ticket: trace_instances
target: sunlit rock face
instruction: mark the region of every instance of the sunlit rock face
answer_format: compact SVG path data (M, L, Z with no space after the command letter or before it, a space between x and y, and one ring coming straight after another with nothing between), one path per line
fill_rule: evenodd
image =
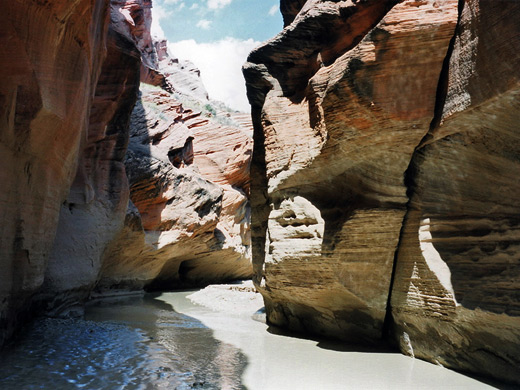
M160 61L157 71L171 87L161 88L145 83L141 84L141 95L132 115L129 148L125 163L130 185L131 200L123 230L105 253L103 270L97 288L98 292L105 293L109 290L126 289L171 289L233 279L250 277L252 272L249 229L250 211L248 198L249 190L249 167L252 145L250 130L241 123L243 115L226 110L221 104L208 100L197 70L190 67L183 68L168 52L163 41L155 43Z
M60 207L66 199L75 176L78 164L89 134L89 114L104 57L108 24L108 3L104 1L56 1L48 2L26 1L9 1L2 4L3 21L0 27L2 39L0 62L2 81L0 85L0 153L2 160L0 180L5 189L0 192L0 216L2 223L0 232L0 344L12 332L13 328L29 310L31 296L42 286L59 221Z
M430 2L406 1L392 7L393 2L370 1L357 4L351 2L306 4L292 23L278 36L251 54L245 68L255 125L255 152L253 186L254 257L257 283L261 283L271 323L357 341L380 339L386 313L394 256L407 203L406 190L403 178L415 148L428 131L435 107L438 79L457 20L457 1L447 1L436 7Z
M448 366L492 375L519 383L520 349L520 220L519 216L520 132L520 3L508 1L471 1L464 2L445 79L447 91L445 103L439 116L440 123L433 128L416 152L410 166L411 201L397 258L397 266L391 304L396 327L395 332L404 351L407 337L411 346L410 353Z
M399 341L404 352L443 364L518 381L519 334L518 257L518 117L519 5L509 1L366 1L283 1L281 7L287 26L282 33L251 53L244 68L255 126L251 192L254 278L265 299L268 320L275 325L356 341L375 341L383 337L383 323Z

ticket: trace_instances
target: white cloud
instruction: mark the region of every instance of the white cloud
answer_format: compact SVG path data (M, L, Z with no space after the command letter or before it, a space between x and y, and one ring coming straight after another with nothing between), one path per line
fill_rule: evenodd
M162 6L158 4L154 4L152 11L152 21L151 30L152 36L160 39L164 39L165 35L164 31L161 26L160 21L172 15L172 11L168 10ZM174 0L165 0L168 1L176 1Z
M216 9L223 8L230 4L233 1L231 0L208 0L207 5L209 9Z
M195 4L192 4L190 8L188 9L193 10L194 10L200 7L199 6L197 3L193 3Z
M206 30L207 30L210 28L212 21L204 19L197 21L196 27Z
M164 4L170 5L175 4L181 1L182 0L164 0Z
M269 15L273 16L278 12L279 8L279 6L277 5L273 5L268 12Z
M169 50L173 55L182 59L187 59L191 61L200 69L202 80L206 87L211 99L222 101L232 108L247 112L249 112L250 108L246 95L245 82L242 73L241 68L251 50L262 43L252 39L244 40L229 37L222 40L211 43L198 43L194 40L186 40L169 44Z

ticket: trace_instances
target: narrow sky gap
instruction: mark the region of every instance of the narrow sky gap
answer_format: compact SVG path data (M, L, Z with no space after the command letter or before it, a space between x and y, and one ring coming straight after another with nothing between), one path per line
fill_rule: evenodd
M241 71L241 67L251 50L275 35L283 29L283 23L279 8L279 0L270 0L259 2L255 0L153 0L153 21L152 32L155 36L168 39L170 53L177 58L191 60L201 71L201 76L211 98L222 101L233 109L248 112L250 108L245 93L245 83Z

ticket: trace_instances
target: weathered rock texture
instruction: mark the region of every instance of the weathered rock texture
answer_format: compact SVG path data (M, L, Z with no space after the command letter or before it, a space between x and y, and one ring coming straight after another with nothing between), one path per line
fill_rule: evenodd
M0 63L3 80L0 86L0 150L2 157L0 178L6 189L0 196L0 214L3 223L0 236L0 346L22 319L38 310L62 315L73 305L84 302L95 288L99 291L140 288L154 281L156 287L174 288L183 285L251 276L249 248L249 163L252 142L246 126L235 123L234 114L213 108L194 65L169 58L165 43L152 40L150 32L152 3L148 0L77 1L72 2L8 2L3 9L5 16L0 31L2 41ZM199 106L204 114L186 108L172 96L173 91L183 92L182 98ZM153 87L144 91L134 111L141 79L170 92ZM224 124L218 125L211 121L214 116ZM243 115L236 114L237 121L244 122ZM130 169L128 183L125 165ZM126 154L129 141L132 149Z
M211 105L221 106L210 100L200 77L200 71L191 63L170 57L165 40L156 41L151 38L150 29L151 24L150 1L128 1L121 4L121 14L126 15L121 26L126 27L127 33L135 42L141 53L142 60L141 75L141 96L132 114L129 150L125 160L130 185L131 199L127 212L124 226L103 256L103 268L95 290L104 293L111 290L150 288L155 289L168 289L223 280L249 277L252 271L249 246L249 164L252 142L241 125L225 126L219 124L218 120L232 123L231 113L220 112Z
M255 145L252 166L252 222L254 278L265 299L268 320L273 324L354 341L378 341L388 325L400 340L402 351L447 365L518 382L519 351L518 240L518 117L519 5L513 2L465 1L294 1L283 1L281 7L287 26L279 35L251 53L244 68L253 115Z
M436 361L448 366L488 374L520 383L520 229L520 141L520 3L508 1L471 1L464 2L445 79L447 90L445 103L439 115L440 122L417 149L411 163L409 173L411 200L399 247L391 306L401 347L416 356Z
M97 279L101 264L100 260L105 247L122 225L128 200L128 187L123 163L128 137L128 120L136 98L139 78L140 54L133 43L109 24L109 3L105 1L78 1L72 4L61 2L29 2L6 3L6 21L2 27L2 72L4 80L1 85L0 100L3 126L0 131L3 162L0 176L7 189L1 197L0 206L3 221L1 250L2 272L1 343L17 322L17 317L29 311L34 294L51 309L56 310L86 298Z
M0 153L2 157L0 180L4 188L0 195L0 217L2 221L0 238L0 343L10 334L18 319L28 311L31 297L42 286L57 229L61 204L66 199L75 175L79 157L88 133L90 109L104 58L108 23L108 5L106 1L55 1L51 2L25 1L21 2L6 2L2 5L3 19L0 29L2 44L0 50L0 67L2 75L0 86Z
M131 201L127 210L124 225L103 255L102 268L96 288L97 293L132 289L170 289L232 279L250 277L252 272L249 244L249 166L252 144L247 128L233 121L233 113L220 111L221 104L210 101L200 78L200 72L189 62L181 62L169 55L166 40L154 41L150 34L151 17L149 1L116 2L117 8L124 17L116 19L117 23L135 43L141 54L141 93L131 117L129 149L125 161L129 181Z
M129 136L129 122L131 113L137 97L140 74L140 53L130 36L117 24L111 23L108 30L106 55L90 107L87 132L80 141L80 153L76 175L66 200L62 203L58 228L53 248L50 255L40 298L44 300L54 311L59 311L71 304L86 299L98 279L102 264L103 254L107 246L122 228L126 213L129 196L128 184L123 160L126 152ZM112 5L111 10L112 19L121 11Z
M206 284L210 282L250 277L252 272L249 230L250 215L248 198L249 188L249 162L253 142L245 130L237 123L232 126L219 124L214 117L232 121L232 114L207 110L197 111L188 108L169 92L142 84L141 97L133 112L130 143L126 163L132 199L124 229L105 255L103 276L98 285L98 290L115 289L137 289L145 287L153 289L170 289L182 286Z

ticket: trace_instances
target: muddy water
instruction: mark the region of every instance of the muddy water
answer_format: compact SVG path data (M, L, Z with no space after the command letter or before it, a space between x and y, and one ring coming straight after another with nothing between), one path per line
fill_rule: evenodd
M87 308L85 320L68 320L46 319L38 322L28 329L14 347L3 350L0 359L0 389L246 389L480 389L493 388L480 382L449 370L393 353L373 351L362 352L335 345L276 334L264 324L253 320L248 312L232 313L212 310L193 303L186 297L192 293L181 292L147 296L94 304Z

